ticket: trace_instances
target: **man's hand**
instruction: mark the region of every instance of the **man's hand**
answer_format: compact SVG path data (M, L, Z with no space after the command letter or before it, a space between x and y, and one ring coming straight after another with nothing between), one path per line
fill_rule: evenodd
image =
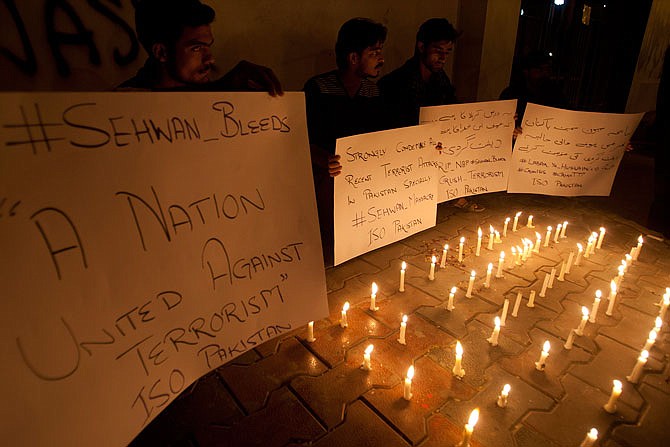
M342 166L339 161L340 159L340 155L329 155L328 158L328 168L329 174L331 177L335 177L339 175L340 174L342 170Z
M280 96L284 94L280 82L274 73L270 68L252 63L248 61L241 61L219 81L226 89L241 91L266 91L272 96Z

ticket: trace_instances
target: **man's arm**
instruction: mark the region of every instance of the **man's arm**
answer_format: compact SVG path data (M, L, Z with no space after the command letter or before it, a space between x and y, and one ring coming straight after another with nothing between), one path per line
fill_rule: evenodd
M252 63L243 59L237 65L221 78L213 83L214 87L222 90L243 91L266 91L272 96L280 96L284 94L280 82L274 73L270 68Z

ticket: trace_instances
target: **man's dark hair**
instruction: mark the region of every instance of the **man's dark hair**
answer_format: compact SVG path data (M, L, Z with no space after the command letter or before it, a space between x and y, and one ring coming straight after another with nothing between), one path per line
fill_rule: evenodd
M215 11L209 6L202 3L198 0L135 0L135 25L138 39L147 52L151 56L154 43L163 43L170 47L176 43L186 27L194 27L211 24L214 20Z
M445 41L454 42L459 37L461 33L457 31L449 21L445 18L431 18L423 23L418 30L416 38L417 42L421 42L426 46L432 43L440 41Z
M387 30L385 26L370 19L364 18L353 18L344 23L339 30L335 48L337 68L343 69L348 66L348 55L353 52L360 54L368 47L373 46L379 42L384 42L387 34Z

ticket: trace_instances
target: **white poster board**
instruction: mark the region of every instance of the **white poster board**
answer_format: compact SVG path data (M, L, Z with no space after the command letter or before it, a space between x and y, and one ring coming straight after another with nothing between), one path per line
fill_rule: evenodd
M644 114L618 114L570 111L528 103L522 122L523 133L517 138L514 148L508 192L513 193L532 193L561 196L578 196L583 195L608 196L626 146Z
M4 307L0 315L1 389L0 440L11 446L125 445L187 386L207 372L271 338L328 314L324 273L309 158L303 94L291 92L278 99L260 93L47 93L43 94L2 94L0 157L0 277Z
M441 144L442 148L436 161L439 174L438 187L438 202L490 192L503 191L507 188L509 164L512 152L512 137L514 129L514 115L516 107L516 100L507 100L428 107L422 107L420 111L420 123L435 122L439 124L438 131L432 138Z
M435 134L434 125L408 127L359 135L338 139L336 143L336 154L341 155L342 173L334 180L334 257L336 265L362 254L392 243L435 225L436 221L436 195L437 181L435 167L436 148L429 135Z

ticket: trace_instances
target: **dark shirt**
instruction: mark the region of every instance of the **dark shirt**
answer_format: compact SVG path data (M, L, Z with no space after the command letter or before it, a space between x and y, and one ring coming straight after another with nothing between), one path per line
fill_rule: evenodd
M532 103L551 107L564 108L568 105L561 92L560 86L548 79L547 79L534 88L530 88L526 85L525 81L512 84L502 91L499 100L517 99L517 103L516 114L517 112L516 126L521 128L521 123L527 104Z
M389 112L393 118L392 122L396 128L419 124L420 107L454 104L458 102L455 95L455 90L446 73L442 70L431 75L427 82L423 82L419 65L421 60L415 55L402 66L383 77L378 83Z

